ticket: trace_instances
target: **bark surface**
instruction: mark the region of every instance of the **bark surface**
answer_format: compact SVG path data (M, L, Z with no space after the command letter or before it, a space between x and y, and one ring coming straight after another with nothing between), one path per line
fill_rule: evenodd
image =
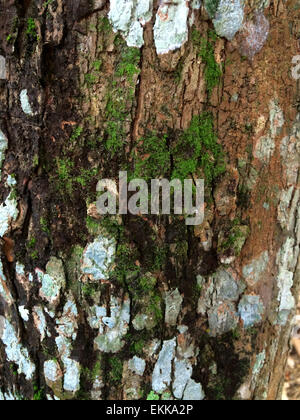
M0 163L1 167L0 244L0 400L19 399L275 399L280 398L296 300L299 289L300 195L299 186L300 136L299 83L292 75L292 59L299 54L299 0L246 1L244 6L240 0L159 2L155 1L23 0L0 0ZM118 180L120 170L149 182L155 178L205 178L205 220L201 226L186 226L184 217L139 215L99 216L96 209L96 182L105 178Z

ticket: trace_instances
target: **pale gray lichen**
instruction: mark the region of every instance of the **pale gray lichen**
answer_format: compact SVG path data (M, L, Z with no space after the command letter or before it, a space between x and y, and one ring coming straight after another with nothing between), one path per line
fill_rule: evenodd
M183 400L195 401L200 400L204 400L205 396L202 386L200 383L196 383L193 379L190 379L185 389L184 393Z
M192 365L191 364L189 360L179 360L175 357L174 366L174 380L172 386L174 396L178 399L182 399L183 395L183 394L188 383L191 378L193 371Z
M49 360L44 363L44 373L47 385L51 387L52 389L53 384L62 380L63 375L60 367L57 361L55 360Z
M5 153L7 149L8 145L8 141L7 138L1 130L0 131L0 181L1 179L1 170L3 162L5 158Z
M55 306L59 303L61 292L66 286L66 281L64 269L63 264L61 260L52 256L46 267L46 273L44 273L40 270L36 268L36 272L38 279L42 284L40 291L40 296L44 299L50 303L48 304Z
M240 0L220 0L216 13L215 17L213 21L216 32L219 36L227 38L228 40L232 40L237 32L239 31L242 25L244 17L244 2Z
M3 265L1 259L0 260L0 295L6 303L10 304L9 305L13 303L13 299L10 291L6 283L6 277L4 274L3 269Z
M99 236L95 241L87 246L84 252L83 257L83 263L81 268L82 272L90 277L94 281L107 279L111 267L114 260L116 248L116 243L114 239L109 239L105 237Z
M166 307L165 314L165 323L171 326L175 326L180 312L183 299L178 289L176 289L166 293L165 300Z
M246 282L251 286L255 286L262 278L263 273L265 272L268 266L269 262L269 255L268 251L264 251L257 259L255 259L249 264L243 267L243 275L245 279Z
M252 384L255 385L258 377L265 363L266 355L265 349L264 351L257 355L256 358L255 364L253 368L252 377Z
M0 207L0 237L2 237L6 234L9 229L12 222L17 220L17 218L19 214L17 201L14 196L13 191L11 191L9 195L5 201L5 203L2 203Z
M279 270L277 279L277 283L279 291L278 296L279 305L278 312L278 324L282 325L286 325L287 322L292 309L294 309L296 302L291 290L293 286L294 282L294 273L293 271L296 265L295 256L294 254L295 240L294 238L288 238L280 250L277 257L277 263L279 267Z
M123 337L127 334L130 320L130 298L125 294L124 301L111 295L110 304L110 317L107 316L108 310L104 307L101 315L106 315L101 317L99 333L95 340L95 346L101 351L108 353L116 353L122 349L125 344Z
M128 365L129 370L140 376L143 376L146 366L146 361L136 356L133 357L133 358L129 360Z
M243 322L245 329L261 322L265 309L262 301L259 295L244 295L239 304L238 308L240 316Z
M152 16L153 0L110 0L110 10L108 16L115 32L120 31L126 40L128 46L141 48L144 44L143 33L144 31L143 26L146 22L150 21Z
M34 374L36 369L29 356L28 350L20 344L20 341L14 328L10 322L6 319L0 315L0 337L5 347L7 361L15 363L18 367L18 373L25 375L26 380L32 380Z
M163 342L163 346L161 351L160 351L158 360L155 365L152 377L152 386L153 390L159 394L161 394L168 389L171 383L172 377L171 379L172 371L172 362L174 358L175 354L176 342L176 338L172 338L174 339L168 340Z
M23 321L28 322L29 320L29 310L24 307L26 306L20 306L18 307L19 313L20 315L23 320Z
M0 55L0 79L5 80L7 78L6 71L6 60L4 56Z
M169 4L162 2L158 10L154 27L154 40L156 48L158 54L164 54L179 48L188 40L188 19L189 11L188 2L185 0L179 0L175 3Z
M27 89L25 89L21 91L20 96L20 100L22 109L24 113L30 116L33 116L34 114L32 110L32 108L29 101L28 93Z
M71 358L72 348L72 343L76 340L77 336L78 324L77 320L78 316L78 311L72 295L64 306L62 317L56 321L57 325L56 329L59 336L55 339L59 354L64 365L64 390L75 394L80 388L80 363Z

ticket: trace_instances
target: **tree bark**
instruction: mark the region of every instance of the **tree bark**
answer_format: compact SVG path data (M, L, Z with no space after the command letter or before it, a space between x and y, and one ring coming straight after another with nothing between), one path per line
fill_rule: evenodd
M76 0L0 0L0 149L1 179L0 233L1 241L0 288L0 399L126 399L226 399L280 399L299 284L299 245L300 233L299 192L300 117L299 112L299 83L293 75L292 59L299 54L299 0L246 1L244 8L240 1L172 2L131 1L125 2ZM120 170L144 179L180 177L205 178L205 221L199 226L187 226L181 215L132 215L100 216L96 209L96 183L102 179L118 180Z

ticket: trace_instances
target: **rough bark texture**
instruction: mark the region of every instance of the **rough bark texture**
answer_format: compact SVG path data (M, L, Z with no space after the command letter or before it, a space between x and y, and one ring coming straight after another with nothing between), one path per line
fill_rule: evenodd
M299 286L299 238L300 234L299 191L300 117L299 110L299 83L291 77L292 60L299 48L299 0L246 1L244 9L239 1L182 2L115 1L63 0L0 0L0 141L1 181L0 232L1 240L0 289L0 399L280 399L295 301ZM95 208L97 181L103 178L118 178L119 169L147 179L178 175L206 179L206 210L204 224L188 228L181 216L132 216L100 217Z

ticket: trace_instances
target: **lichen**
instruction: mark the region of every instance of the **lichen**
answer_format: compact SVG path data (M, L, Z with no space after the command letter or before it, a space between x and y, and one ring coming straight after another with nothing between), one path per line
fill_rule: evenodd
M6 60L4 56L0 55L0 79L5 80L7 78L6 67Z
M154 369L152 377L152 388L156 393L161 394L168 389L171 383L172 377L171 379L172 371L172 363L175 355L176 341L176 337L171 340L164 341L162 349L160 353L159 352L159 357Z
M83 254L83 263L81 269L83 273L87 275L93 280L104 280L108 278L110 268L114 260L115 253L116 249L116 244L114 239L109 239L105 237L99 236L95 241L87 246Z
M158 54L164 54L179 48L188 40L188 18L189 10L187 0L178 0L177 3L171 4L166 4L162 2L158 10L154 27L154 40L156 48Z
M294 274L293 270L296 264L295 263L294 251L295 241L294 239L290 237L286 241L278 253L277 257L277 261L279 268L277 283L279 291L278 296L279 305L278 312L278 324L282 325L286 325L289 316L292 310L295 306L296 302L291 290L294 284Z
M240 0L220 0L215 16L213 20L214 25L216 32L219 36L227 38L228 40L232 40L241 27L243 22L244 16L244 3Z
M42 284L40 291L40 296L44 299L49 302L50 305L56 306L59 302L61 291L65 288L66 284L66 280L65 275L63 264L61 260L52 256L46 267L46 273L45 273L38 269L36 269L36 272L38 279Z
M17 200L16 200L13 188L12 188L10 193L5 201L0 207L0 237L2 237L6 234L9 229L12 222L17 220L18 214L19 216L18 205Z
M130 319L130 298L125 294L123 301L121 299L111 296L110 301L110 316L107 316L108 310L104 306L102 309L102 315L100 323L99 334L95 340L95 344L98 349L106 353L116 353L124 347L125 343L123 339L128 331Z
M144 45L143 32L144 32L143 25L151 19L152 15L153 0L128 0L130 1L122 0L112 0L110 3L110 10L108 16L115 32L120 31L126 40L128 45L128 46L140 48Z
M8 141L7 138L4 133L0 130L0 182L1 180L1 170L3 162L5 158L5 153L7 149L8 145Z
M23 89L20 94L20 99L21 105L23 112L27 115L32 116L34 115L32 109L31 105L29 101L28 93L27 89Z
M165 314L165 323L171 326L175 326L180 312L183 299L178 289L174 290L166 293L165 300L166 307Z
M254 295L244 295L239 304L239 314L243 322L245 328L248 328L262 321L262 316L265 310L263 303L260 296Z
M25 375L26 380L32 380L34 374L36 370L35 366L30 359L30 357L27 349L20 344L20 341L14 328L12 324L8 320L1 316L0 317L0 337L5 347L7 361L15 363L18 367L18 373Z

